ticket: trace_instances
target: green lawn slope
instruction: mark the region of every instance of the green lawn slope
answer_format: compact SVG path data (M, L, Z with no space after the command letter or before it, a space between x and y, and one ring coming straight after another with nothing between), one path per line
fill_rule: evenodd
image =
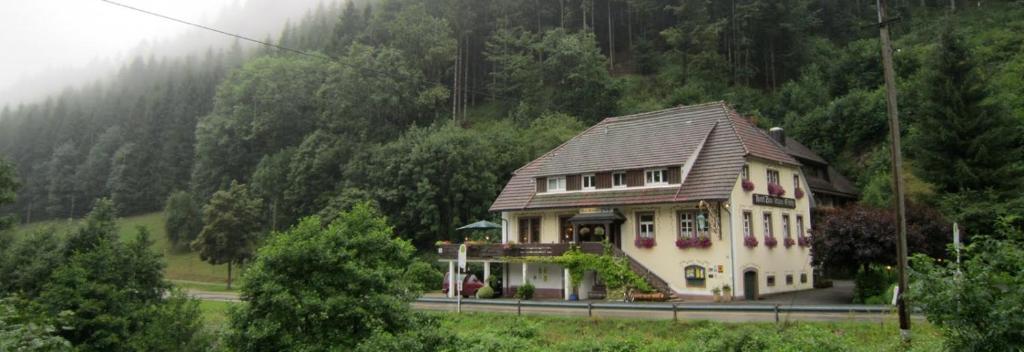
M165 231L165 215L161 212L147 214L118 219L118 233L122 240L128 240L136 234L139 226L148 228L152 236L154 251L163 255L166 264L165 277L181 287L205 291L223 291L226 284L227 270L226 265L211 265L201 260L197 253L173 249L168 242ZM48 229L52 229L61 234L66 234L78 227L81 220L52 220L18 226L14 232L19 236L28 236L34 233Z

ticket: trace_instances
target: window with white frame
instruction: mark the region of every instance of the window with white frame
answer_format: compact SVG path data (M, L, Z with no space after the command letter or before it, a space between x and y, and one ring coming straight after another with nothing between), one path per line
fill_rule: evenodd
M790 224L790 216L787 214L783 214L782 217L783 234L785 238L789 238L791 237Z
M638 215L638 236L641 238L655 238L655 217L653 213L644 213Z
M548 184L547 185L547 192L560 192L566 190L566 178L563 176L558 176L556 177L549 177L547 180Z
M615 188L627 187L626 177L626 173L624 172L616 172L612 174L612 187Z
M770 169L768 169L767 172L767 179L768 183L773 184L780 184L781 186L780 180L780 176L779 171Z
M753 236L752 221L752 213L746 210L743 214L743 236L748 237Z
M679 222L679 239L685 239L696 238L697 232L696 226L695 213L691 212L678 212Z
M804 234L803 219L802 215L797 215L796 218L796 224L797 230L796 232L798 237L804 237Z
M750 172L749 165L747 165L745 164L742 169L742 179L745 180L749 180L750 178Z
M664 169L652 169L645 172L647 185L654 185L667 184L667 171Z
M765 212L763 215L763 226L764 228L763 233L765 237L774 237L772 226L772 214L769 212Z
M596 178L594 174L586 174L581 177L582 181L582 189L587 190L591 190L596 189Z

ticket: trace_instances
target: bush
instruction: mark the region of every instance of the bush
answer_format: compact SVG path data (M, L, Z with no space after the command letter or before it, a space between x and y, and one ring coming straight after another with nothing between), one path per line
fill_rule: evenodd
M488 299L493 298L495 292L494 291L489 285L485 285L479 289L476 293L477 298L484 299Z
M528 300L532 299L534 294L535 288L533 284L529 282L527 282L520 286L516 291L514 297L518 299L523 299Z
M854 280L855 284L853 303L866 303L869 298L877 296L882 296L888 288L896 282L896 275L894 270L889 267L885 267L878 265L873 265L859 270Z
M955 262L937 263L931 258L919 254L912 258L911 285L908 295L914 306L922 309L930 322L941 327L949 350L977 351L1006 351L1019 349L1024 343L1024 282L1021 275L1024 270L1024 233L1007 225L1013 219L1003 219L997 225L997 235L1007 239L1000 240L982 236L973 237L973 242L962 251L963 261L958 269Z

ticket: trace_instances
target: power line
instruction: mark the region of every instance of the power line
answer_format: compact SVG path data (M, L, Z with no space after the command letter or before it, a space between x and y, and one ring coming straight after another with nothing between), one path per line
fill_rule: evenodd
M99 0L106 3L124 8L160 18L214 32L239 39L266 46L302 55L337 61L338 58L328 55L316 53L312 53L290 48L275 44L251 38L241 35L228 32L207 26L157 13L110 0Z

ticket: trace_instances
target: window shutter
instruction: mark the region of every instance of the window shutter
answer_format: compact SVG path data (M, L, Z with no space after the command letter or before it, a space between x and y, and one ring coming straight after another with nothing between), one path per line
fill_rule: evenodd
M540 177L536 178L536 192L539 193L545 193L547 190L547 179L544 177Z
M611 173L597 173L596 176L596 189L607 189L612 187L612 180Z
M626 180L628 187L640 187L644 185L644 174L643 170L637 169L639 170L631 170L627 171Z
M571 191L577 191L581 189L581 175L567 175L566 178L566 190Z
M677 167L669 167L667 170L667 179L669 184L681 184L681 168Z

